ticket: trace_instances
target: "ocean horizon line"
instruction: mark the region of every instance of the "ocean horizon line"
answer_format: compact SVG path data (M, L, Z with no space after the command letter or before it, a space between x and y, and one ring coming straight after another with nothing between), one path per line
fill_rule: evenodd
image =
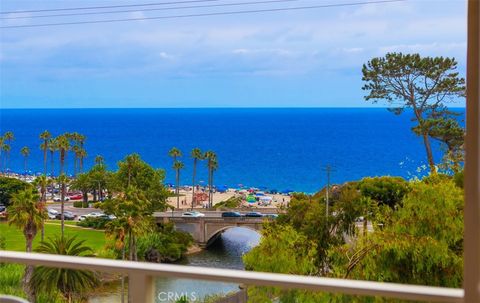
M170 110L193 109L205 110L212 109L388 109L391 107L385 106L368 106L370 107L362 106L340 107L319 106L317 107L281 107L275 106L277 107L54 107L50 108L46 107L38 108L33 107L31 108L0 108L0 110L153 110L157 109L162 110ZM456 106L452 107L447 108L454 109L465 109L465 106Z

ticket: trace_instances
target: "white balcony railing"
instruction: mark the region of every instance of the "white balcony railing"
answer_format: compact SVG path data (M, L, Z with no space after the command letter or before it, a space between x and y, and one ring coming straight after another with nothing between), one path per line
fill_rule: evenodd
M194 267L190 266L146 263L95 258L77 257L6 251L0 251L0 262L17 263L28 265L43 266L125 274L129 276L129 294L133 302L154 302L155 294L154 277L184 278L202 280L229 282L257 286L272 286L284 288L358 295L387 297L410 300L436 302L463 302L464 293L463 289L446 288L363 281L315 277L281 274L265 273L223 269Z

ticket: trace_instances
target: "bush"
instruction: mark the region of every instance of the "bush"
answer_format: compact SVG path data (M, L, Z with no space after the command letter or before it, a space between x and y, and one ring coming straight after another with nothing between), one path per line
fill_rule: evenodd
M238 197L232 197L224 201L218 203L213 206L216 209L227 209L238 208L240 207L242 202L242 198Z
M89 206L88 207L88 202L84 203L86 202L80 201L74 201L73 203L73 207L78 208L88 208Z
M408 190L408 182L401 177L397 177L383 176L385 177L364 178L359 182L358 187L361 192L362 196L370 198L376 201L381 205L387 205L393 208L402 201L403 197L407 194Z
M98 229L105 229L106 224L111 221L110 219L101 217L96 217L98 218L92 217L87 217L85 220L77 222L77 225L83 227Z
M174 230L173 225L167 224L158 228L156 232L153 232L139 238L138 241L138 256L145 261L151 262L164 263L173 262L181 259L188 248L193 242L192 236L186 232Z
M31 187L31 185L30 184L20 180L14 178L4 177L0 177L0 204L2 204L9 207L11 195L21 190Z

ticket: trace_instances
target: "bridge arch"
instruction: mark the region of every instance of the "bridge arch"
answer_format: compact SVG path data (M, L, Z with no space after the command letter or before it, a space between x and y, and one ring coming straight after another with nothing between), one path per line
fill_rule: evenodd
M234 228L242 228L247 229L256 233L261 236L260 230L261 231L263 225L261 223L258 227L257 224L251 224L255 226L245 225L232 225L219 227L210 231L207 225L206 229L207 233L206 232L205 241L205 247L207 247L211 245L221 234L227 230Z

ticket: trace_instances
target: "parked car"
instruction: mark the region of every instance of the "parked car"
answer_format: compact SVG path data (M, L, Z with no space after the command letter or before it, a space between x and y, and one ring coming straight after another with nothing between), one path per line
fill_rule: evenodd
M264 217L271 218L275 219L278 218L278 214L265 214Z
M71 200L81 200L83 199L83 195L81 194L74 194L76 195L72 195L68 197L70 201Z
M223 212L222 215L222 217L242 217L242 215L238 212Z
M2 212L6 211L6 206L2 204L1 206L0 204L0 212Z
M61 197L59 196L54 196L53 201L58 202L62 201L61 200ZM68 201L71 199L67 196L66 195L64 200L66 201Z
M74 220L76 217L77 216L72 213L73 212L68 211L64 211L64 219L67 220ZM56 219L61 219L61 213L59 213L56 215Z
M182 217L203 217L206 215L202 213L197 211L192 211L190 212L186 212L182 214Z
M57 210L48 208L47 210L49 219L56 219L56 216L60 213Z
M82 221L86 219L87 218L91 217L92 218L105 216L103 215L106 215L100 212L92 212L87 214L79 216L79 221Z
M263 217L263 214L259 212L249 212L245 214L245 217Z

